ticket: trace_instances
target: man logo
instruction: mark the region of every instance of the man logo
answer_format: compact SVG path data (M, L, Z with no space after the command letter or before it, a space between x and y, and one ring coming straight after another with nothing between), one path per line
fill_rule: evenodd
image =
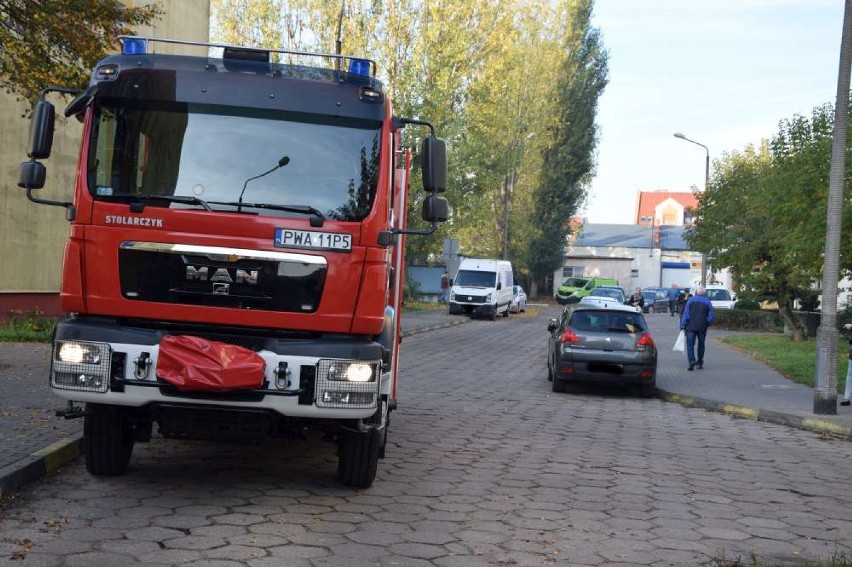
M238 269L231 271L225 268L217 268L213 274L209 275L209 267L197 267L188 265L186 268L186 280L210 281L216 283L257 285L258 271L254 270L249 271Z

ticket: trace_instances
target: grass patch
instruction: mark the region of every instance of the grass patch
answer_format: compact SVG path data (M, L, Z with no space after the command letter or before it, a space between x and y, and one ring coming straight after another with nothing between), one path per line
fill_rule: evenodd
M440 303L432 302L405 301L402 308L403 313L408 312L414 312L434 310L443 309L447 309L446 305Z
M743 351L778 371L787 378L797 383L814 387L816 366L815 361L816 343L815 339L810 339L800 342L793 342L788 337L781 335L773 335L756 334L721 337L719 340ZM838 389L843 392L848 364L848 343L845 339L838 342Z
M51 342L52 334L59 319L46 316L38 309L25 312L18 310L8 310L5 320L0 319L0 342L42 342L47 343Z

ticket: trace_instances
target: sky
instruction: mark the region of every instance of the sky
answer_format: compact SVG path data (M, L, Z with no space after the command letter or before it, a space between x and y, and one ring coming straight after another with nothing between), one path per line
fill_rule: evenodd
M609 57L610 80L598 104L599 137L597 168L584 214L590 223L633 223L638 190L687 191L705 186L705 149L672 136L677 131L709 148L712 175L713 160L775 135L780 121L798 115L809 116L814 107L835 102L844 2L839 0L596 0L592 24L600 29Z

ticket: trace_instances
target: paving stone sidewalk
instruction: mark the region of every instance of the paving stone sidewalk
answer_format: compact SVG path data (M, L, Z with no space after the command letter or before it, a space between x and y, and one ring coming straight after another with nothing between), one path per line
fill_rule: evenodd
M766 421L836 435L852 440L852 407L839 407L837 416L818 416L813 414L813 389L791 383L778 373L739 352L715 341L724 331L710 330L704 371L686 372L685 355L670 351L678 330L675 319L665 314L649 314L647 318L660 352L658 375L659 396L669 401L726 413L749 419ZM50 346L45 344L19 343L0 343L0 496L6 495L79 456L81 448L82 420L66 420L53 415L62 405L62 400L50 392L48 385ZM404 314L402 321L403 338L447 326L467 323L466 317L448 315L444 308ZM560 307L532 306L526 316L538 309L541 318L543 342L547 319L558 315ZM512 323L501 319L494 324Z

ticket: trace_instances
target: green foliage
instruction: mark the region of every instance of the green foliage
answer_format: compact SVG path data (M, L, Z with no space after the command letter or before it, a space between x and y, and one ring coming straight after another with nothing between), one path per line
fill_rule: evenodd
M9 342L50 342L57 320L53 318L44 316L43 312L37 308L26 312L19 310L8 310L5 320L0 326L0 341Z
M376 59L379 77L393 102L395 115L429 119L449 145L448 197L451 207L451 219L430 236L407 239L407 257L428 260L440 256L445 235L458 239L462 255L498 258L502 251L504 227L508 232L508 252L517 274L529 278L533 264L546 256L549 270L561 263L568 221L585 197L585 183L592 170L595 135L594 120L597 98L606 81L606 59L599 33L588 24L593 0L518 0L418 2L414 0L347 0L212 0L212 39L229 43L276 45L304 51L335 52L339 36L341 53ZM426 228L419 216L424 193L419 188L419 171L414 168L409 196L409 228ZM411 126L404 131L405 146L414 148L426 132ZM544 173L549 168L566 169L565 174ZM542 192L549 202L539 207Z
M754 311L762 309L759 302L753 299L746 298L742 299L738 299L734 304L734 310L749 310Z
M728 154L715 163L715 171L708 190L699 196L699 206L693 227L687 230L686 238L692 248L707 253L716 268L729 268L735 275L740 286L759 294L771 294L777 298L780 316L800 336L804 331L792 313L794 299L806 297L813 282L821 277L823 251L825 239L826 212L834 113L830 104L815 108L810 117L796 116L780 123L778 134L757 148L750 146L743 151ZM841 275L849 274L852 267L852 240L843 241ZM847 209L844 231L852 227Z
M715 314L714 327L728 330L747 331L752 331L783 332L784 325L777 312L760 310L758 305L758 310L749 310L737 308L733 309L716 309Z
M51 85L82 88L87 84L91 69L98 60L117 47L115 36L131 33L135 26L151 23L162 11L156 4L130 8L115 0L56 0L44 1L22 0L0 0L0 75L0 85L19 98L34 102L42 89Z
M592 0L578 0L566 3L565 18L567 29L562 47L565 54L556 85L558 99L555 119L547 125L549 144L544 149L540 184L534 195L537 229L529 248L528 264L535 280L543 280L562 264L566 239L570 229L569 221L586 199L586 186L594 170L594 152L597 140L597 129L595 122L598 100L608 81L608 55L603 46L599 30L590 26Z

